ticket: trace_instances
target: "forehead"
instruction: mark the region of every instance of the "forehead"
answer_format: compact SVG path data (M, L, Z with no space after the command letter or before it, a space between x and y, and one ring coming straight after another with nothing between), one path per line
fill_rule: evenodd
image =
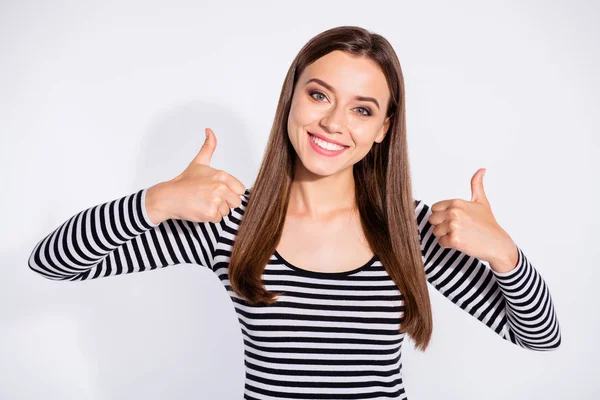
M378 65L373 61L367 58L355 56L343 51L336 50L325 55L306 67L300 77L299 82L302 86L308 80L312 78L318 78L323 80L333 86L337 95L355 95L376 97L381 100L381 104L385 104L384 100L387 100L389 96L389 90L385 76Z

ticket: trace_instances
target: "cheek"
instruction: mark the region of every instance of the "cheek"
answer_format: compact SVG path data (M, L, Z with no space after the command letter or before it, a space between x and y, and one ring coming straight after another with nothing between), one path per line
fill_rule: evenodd
M293 100L290 109L287 120L287 124L288 134L292 134L291 133L296 122L296 109L295 100Z
M292 104L290 111L290 115L293 121L297 124L301 126L305 126L319 121L323 117L322 113L323 109L312 103L307 99L297 99Z
M294 100L291 105L289 114L288 119L288 126L298 125L301 121L302 106L298 104L296 100Z
M300 112L301 108L296 105L292 104L288 117L287 122L287 134L290 141L293 147L297 149L301 140L298 134L298 132L307 124L302 120L302 116Z
M298 130L299 123L295 114L291 111L288 117L287 124L287 129L288 137L293 144L296 140L296 133Z
M367 151L373 145L376 135L372 133L372 129L358 129L354 131L353 139L357 147L363 148L367 148Z

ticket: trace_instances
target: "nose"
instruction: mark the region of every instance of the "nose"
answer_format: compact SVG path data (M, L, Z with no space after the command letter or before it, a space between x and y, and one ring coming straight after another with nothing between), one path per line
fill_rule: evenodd
M328 113L321 119L321 125L330 133L342 133L345 131L347 124L347 117L344 108L336 105L330 109Z

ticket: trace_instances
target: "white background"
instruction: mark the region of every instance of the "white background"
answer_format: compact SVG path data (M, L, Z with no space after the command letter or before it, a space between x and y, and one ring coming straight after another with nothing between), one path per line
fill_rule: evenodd
M404 346L403 367L408 399L599 399L598 294L598 152L600 80L598 2L571 1L455 2L377 1L221 2L132 0L114 1L0 1L0 164L2 191L0 294L0 399L241 399L244 375L242 338L232 303L215 275L195 265L178 265L155 271L80 282L58 282L45 279L28 269L27 260L35 244L74 213L174 177L186 167L202 145L205 127L212 127L219 143L211 165L229 172L251 186L264 150L285 73L300 47L319 32L340 25L358 25L385 36L398 52L406 83L408 130L414 195L428 204L451 198L471 199L470 179L478 168L488 168L483 183L497 220L519 246L550 287L562 331L562 346L554 352L536 352L513 346L429 286L434 314L433 342L425 353L415 351L412 340Z

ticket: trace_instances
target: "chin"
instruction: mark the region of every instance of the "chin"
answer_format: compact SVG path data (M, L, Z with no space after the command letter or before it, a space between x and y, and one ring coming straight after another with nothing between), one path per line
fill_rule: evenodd
M319 162L310 162L304 163L298 156L296 161L300 163L299 167L305 171L308 175L312 175L320 177L324 177L336 175L341 173L347 169L346 166L340 168L330 164Z

